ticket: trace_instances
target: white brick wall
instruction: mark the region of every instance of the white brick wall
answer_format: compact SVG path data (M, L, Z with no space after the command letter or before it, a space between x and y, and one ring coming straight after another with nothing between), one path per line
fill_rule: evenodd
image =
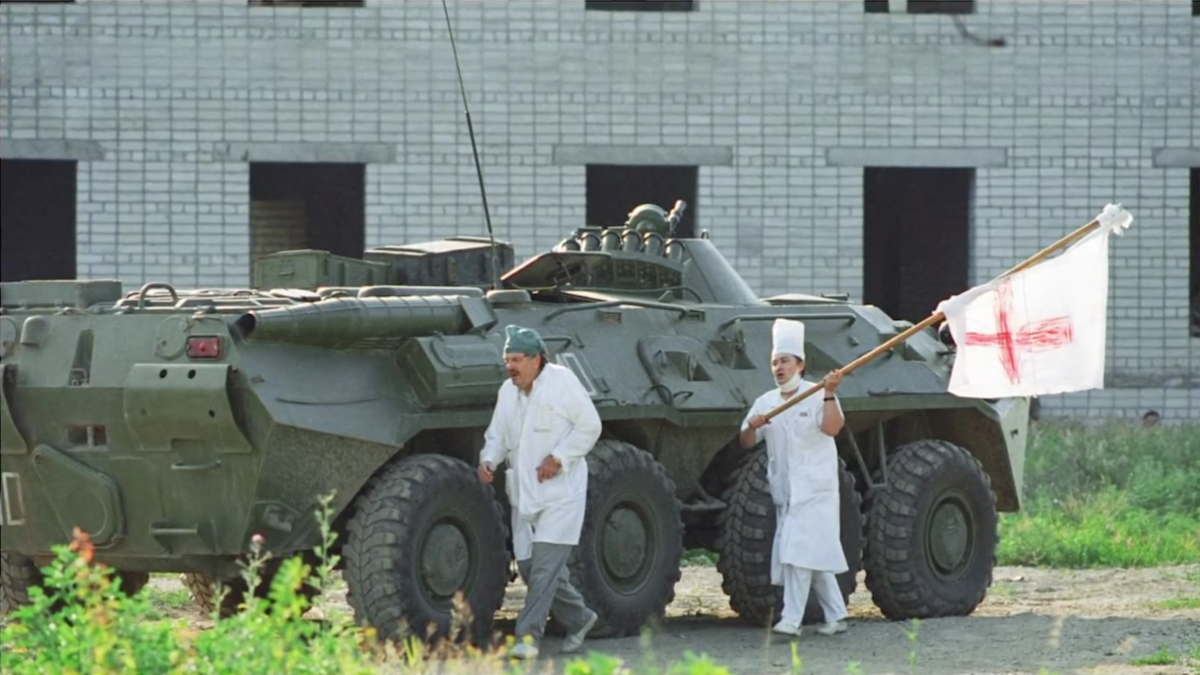
M994 50L964 42L946 15L864 14L860 0L700 0L694 13L584 11L584 1L524 2L450 2L498 236L513 240L521 257L550 246L585 218L584 167L554 164L556 144L731 145L733 165L700 167L699 220L758 291L862 292L862 169L828 163L829 148L1001 148L1007 162L977 170L971 281L982 282L1087 220L1108 201L1122 202L1138 220L1113 247L1108 390L1044 400L1045 413L1132 417L1153 406L1171 419L1200 417L1200 340L1186 335L1188 169L1154 166L1158 148L1200 148L1200 23L1185 0L979 0L964 24L977 36L1004 36L1008 46ZM222 143L307 142L389 144L397 160L367 167L367 245L483 231L483 216L440 2L369 0L363 9L249 8L244 0L155 2L87 0L67 5L4 4L0 139L95 140L104 150L103 159L79 163L79 275L119 276L132 286L159 278L183 285L245 285L250 261L248 165L217 152Z

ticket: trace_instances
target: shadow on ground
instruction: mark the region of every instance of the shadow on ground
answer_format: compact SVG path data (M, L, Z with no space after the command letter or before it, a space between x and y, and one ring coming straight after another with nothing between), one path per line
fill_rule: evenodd
M1149 619L1057 617L1028 613L1005 617L964 617L925 620L919 625L914 667L909 668L914 644L905 633L912 630L911 624L880 619L856 619L847 633L827 638L808 630L797 640L800 672L806 675L845 674L853 661L864 675L910 672L931 675L1038 673L1044 666L1049 673L1097 675L1101 673L1195 673L1193 666L1132 667L1131 661L1157 653L1163 645L1178 655L1200 644L1200 620L1184 618L1157 620ZM643 649L639 636L588 640L584 647L620 657L631 668L657 661L659 668L689 652L706 653L734 673L795 673L790 638L759 629L732 618L682 617L668 620L652 633L650 650ZM548 636L543 646L543 660L560 660L559 639ZM497 630L511 633L512 620L497 621Z

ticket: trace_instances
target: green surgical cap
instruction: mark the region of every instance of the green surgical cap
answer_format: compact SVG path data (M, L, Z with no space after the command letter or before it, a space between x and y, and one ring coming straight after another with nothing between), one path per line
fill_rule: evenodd
M547 351L546 345L538 332L532 329L514 325L506 326L506 342L504 348L505 353L522 353L530 355L537 355Z

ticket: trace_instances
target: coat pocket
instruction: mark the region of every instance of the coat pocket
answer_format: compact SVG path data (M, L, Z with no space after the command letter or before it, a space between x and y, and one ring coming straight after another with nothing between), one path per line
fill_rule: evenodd
M542 498L542 502L547 504L565 501L572 496L566 472L561 470L558 475L539 484L539 486Z

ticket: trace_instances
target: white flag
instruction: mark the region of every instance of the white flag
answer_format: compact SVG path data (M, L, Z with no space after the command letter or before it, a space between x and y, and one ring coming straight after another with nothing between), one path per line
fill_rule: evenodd
M948 390L957 396L978 398L995 398L1042 395L1103 388L1106 337L1109 236L1120 233L1132 223L1132 216L1119 206L1109 204L1097 218L1101 226L1066 249L1064 253L1012 275L972 289L941 302L937 310L944 312L957 349Z

